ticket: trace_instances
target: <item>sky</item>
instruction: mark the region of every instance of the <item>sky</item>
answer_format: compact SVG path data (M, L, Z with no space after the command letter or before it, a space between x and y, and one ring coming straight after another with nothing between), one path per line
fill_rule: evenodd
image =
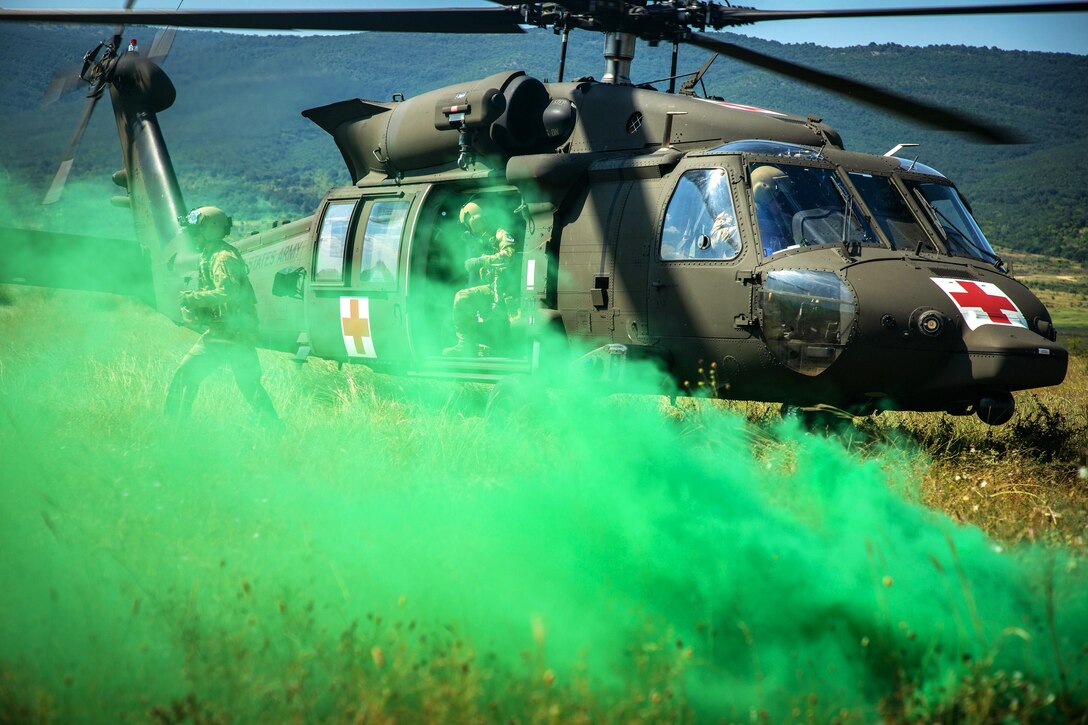
M827 46L865 45L871 42L921 46L947 44L983 46L1014 50L1028 50L1088 54L1088 13L1057 13L1040 15L987 15L925 19L882 19L775 21L738 29L742 34L789 43L810 42ZM182 7L186 9L219 8L278 9L444 7L488 7L492 4L481 0L309 0L184 0ZM742 0L736 4L751 5L760 9L785 9L944 6L991 4L1011 4L1006 0L829 0ZM0 0L2 7L110 8L122 5L121 0L67 0L46 3L39 0ZM144 9L174 9L180 0L138 0L137 7Z

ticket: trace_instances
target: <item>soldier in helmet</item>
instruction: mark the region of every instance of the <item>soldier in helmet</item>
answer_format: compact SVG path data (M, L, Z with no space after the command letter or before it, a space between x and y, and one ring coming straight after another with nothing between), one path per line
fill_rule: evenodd
M279 428L281 424L268 394L261 382L261 371L255 347L257 332L256 297L248 277L248 268L237 249L224 241L232 226L232 220L219 208L208 206L195 209L183 221L183 234L200 253L198 289L181 291L181 312L185 323L203 330L203 334L182 360L169 386L165 408L168 415L183 420L188 417L202 380L221 365L229 366L244 397L265 422Z
M486 321L500 319L505 325L509 320L508 302L515 295L511 286L513 275L512 270L519 246L514 237L499 227L491 215L475 202L469 202L461 208L459 219L468 237L483 253L466 261L465 266L472 285L459 291L454 298L453 319L457 337L456 344L442 351L445 356L474 356L480 353L477 335L480 319Z
M761 165L751 172L750 179L753 197L756 205L757 219L765 257L794 245L791 222L793 216L787 198L792 186L789 176L777 167L769 165Z

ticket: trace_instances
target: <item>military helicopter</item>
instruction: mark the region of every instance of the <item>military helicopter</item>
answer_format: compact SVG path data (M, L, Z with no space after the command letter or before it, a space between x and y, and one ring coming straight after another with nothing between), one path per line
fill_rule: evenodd
M706 33L770 19L1086 11L1088 3L834 10L766 11L699 0L565 0L469 9L314 11L165 11L3 10L0 20L143 24L187 27L518 34L526 26L550 28L562 37L558 80L547 84L516 69L391 101L349 99L302 111L336 142L353 183L329 190L312 216L237 241L257 292L264 344L304 360L312 355L400 374L493 382L553 365L571 365L621 387L627 360L652 360L680 386L702 377L719 396L806 406L829 405L859 413L893 409L972 414L997 426L1014 413L1013 391L1061 383L1068 358L1045 306L1009 273L974 221L970 206L951 181L930 167L898 157L899 145L882 156L848 151L836 130L819 119L699 97L693 90L702 74L677 75L677 47L687 43L817 86L914 121L998 143L1015 139L1008 130L880 88L757 53ZM178 292L194 284L196 257L179 242L187 211L156 116L173 105L176 91L163 69L133 48L124 51L120 24L110 42L87 54L81 76L92 84L88 110L108 88L122 145L123 169L114 174L152 264L156 306L179 321ZM442 355L453 336L451 301L466 284L461 212L469 202L497 216L520 245L508 271L517 282L499 311L497 299L477 309L469 355ZM604 33L606 69L601 79L564 80L567 38L574 29ZM634 84L629 77L637 39L673 44L668 93ZM58 194L68 170L63 165L50 195Z

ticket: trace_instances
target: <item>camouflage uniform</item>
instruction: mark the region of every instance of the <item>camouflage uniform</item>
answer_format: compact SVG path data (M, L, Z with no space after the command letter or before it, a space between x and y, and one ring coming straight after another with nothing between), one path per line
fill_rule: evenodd
M455 296L453 306L453 320L458 339L457 345L443 351L445 355L475 354L475 333L478 323L477 315L486 320L494 316L508 319L511 312L507 304L516 298L516 292L511 287L511 281L517 276L510 272L517 252L517 243L514 237L502 229L498 229L493 237L484 243L495 252L467 260L465 266L473 279L487 280L481 284L460 290Z
M181 296L182 316L188 324L205 328L204 333L182 360L170 384L166 402L166 414L182 419L188 417L202 380L221 365L228 365L232 370L239 389L251 407L267 421L278 421L278 417L268 394L261 382L261 370L255 347L257 332L256 297L248 278L248 268L238 251L232 245L220 240L206 243L201 251L199 266L199 285L197 291L184 291Z

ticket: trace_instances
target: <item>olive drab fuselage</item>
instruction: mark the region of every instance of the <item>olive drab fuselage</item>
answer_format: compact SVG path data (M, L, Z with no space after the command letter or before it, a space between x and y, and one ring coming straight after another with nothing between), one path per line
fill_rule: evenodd
M303 112L334 137L353 184L329 190L313 215L234 242L249 266L265 345L297 355L364 363L391 373L490 381L569 361L621 383L625 360L650 359L680 387L709 387L726 397L861 409L995 411L991 423L1011 412L1011 391L1061 383L1068 362L1046 309L1028 289L1005 273L951 182L925 166L845 150L837 132L817 120L635 87L591 82L546 84L516 71L390 103L350 100ZM440 351L453 340L452 296L465 285L463 263L469 256L457 211L471 200L505 217L502 225L522 246L515 273L519 296L487 357L444 358ZM151 198L130 183L129 194L137 219L160 221L182 205L176 185L165 148L141 146L140 131L155 116L131 94L114 99L129 179L160 175ZM177 290L192 284L195 258L176 245L175 232L144 221L140 240L152 250L160 309L170 315Z

